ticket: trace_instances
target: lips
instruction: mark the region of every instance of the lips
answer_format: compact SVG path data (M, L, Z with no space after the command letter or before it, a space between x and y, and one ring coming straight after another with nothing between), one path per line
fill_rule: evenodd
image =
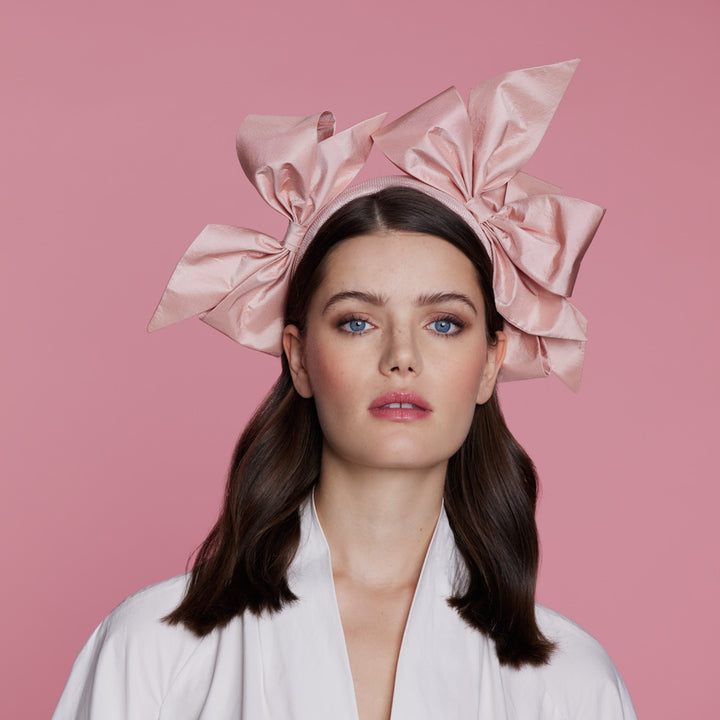
M418 394L410 392L390 392L374 400L368 410L377 417L393 420L402 421L420 419L429 415L432 411L428 402Z
M386 393L386 394L375 399L371 404L369 409L377 409L390 406L397 408L407 406L408 409L413 408L427 411L431 410L428 402L418 394L410 392L394 392Z

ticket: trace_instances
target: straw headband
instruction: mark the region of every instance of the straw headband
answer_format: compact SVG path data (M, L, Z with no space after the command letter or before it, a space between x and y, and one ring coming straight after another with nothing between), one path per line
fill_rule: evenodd
M454 86L381 128L385 115L376 116L335 135L334 114L325 112L305 118L251 115L243 121L237 135L237 153L244 172L266 202L290 221L283 241L251 229L208 224L179 261L148 327L149 332L195 315L242 345L280 356L287 286L298 262L324 221L350 200L392 186L411 186L442 202L470 225L492 259L495 305L503 317L508 346L499 381L556 375L573 390L579 389L586 338L586 318L566 299L571 295L581 260L596 231L605 210L588 202L563 196L559 188L520 171L538 146L579 62L575 60L503 74L472 89L467 107ZM349 186L367 159L373 143L405 174L374 179Z

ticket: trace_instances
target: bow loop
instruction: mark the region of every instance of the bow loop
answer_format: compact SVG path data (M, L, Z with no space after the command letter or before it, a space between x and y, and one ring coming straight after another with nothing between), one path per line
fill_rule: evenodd
M524 273L518 272L512 260L497 245L493 243L493 285L496 307L502 316L520 330L533 335L585 341L587 324L585 318L565 297L547 290Z
M579 389L584 359L584 342L575 340L537 337L523 332L506 322L504 329L507 341L506 357L498 377L498 381L512 381L530 378L539 378L554 374L575 392Z
M244 171L265 201L292 222L307 227L320 209L329 202L352 181L367 159L372 144L371 135L383 122L385 113L365 121L334 135L335 119L331 112L326 111L306 118L250 115L241 124L237 137L237 154Z
M273 237L249 229L218 225L207 225L180 260L174 271L148 326L148 331L153 331L196 315L204 321L243 345L276 355L280 354L279 338L282 331L283 306L291 262L291 252Z
M572 60L550 65L514 71L503 74L473 88L470 93L468 109L473 139L473 194L478 194L505 184L523 167L533 154L542 139L576 69L579 61Z
M538 146L580 61L573 60L556 64L505 73L472 89L467 108L455 87L448 89L374 133L373 139L385 155L398 167L412 176L464 201L505 185L527 162Z
M558 195L536 195L509 203L484 223L492 227L493 235L515 267L548 291L567 297L571 296L581 261L602 219L604 212L602 208L584 201Z
M464 102L455 88L451 87L372 134L374 142L395 165L408 174L464 202L472 198L472 135L467 111Z

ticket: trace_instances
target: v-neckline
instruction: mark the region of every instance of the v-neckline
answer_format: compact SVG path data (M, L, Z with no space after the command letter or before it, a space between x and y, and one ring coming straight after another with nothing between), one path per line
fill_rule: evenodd
M331 595L331 604L334 608L333 617L333 638L339 645L344 661L343 673L345 681L351 692L353 712L353 720L360 720L357 699L345 634L339 607L333 572L331 551L317 513L313 490L309 502L312 527L311 532L317 533L322 543L326 556L329 591ZM428 546L413 594L403 632L394 675L390 715L389 720L396 720L396 707L400 704L397 681L405 653L406 639L412 629L417 601L427 582L428 569L438 551L440 528L448 523L443 502Z

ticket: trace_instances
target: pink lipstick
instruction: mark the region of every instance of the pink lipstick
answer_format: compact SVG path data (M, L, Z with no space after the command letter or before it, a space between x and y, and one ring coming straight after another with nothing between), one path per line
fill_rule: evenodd
M426 400L416 393L408 392L389 392L373 401L368 409L376 417L396 421L406 421L422 419L429 416L432 411Z

